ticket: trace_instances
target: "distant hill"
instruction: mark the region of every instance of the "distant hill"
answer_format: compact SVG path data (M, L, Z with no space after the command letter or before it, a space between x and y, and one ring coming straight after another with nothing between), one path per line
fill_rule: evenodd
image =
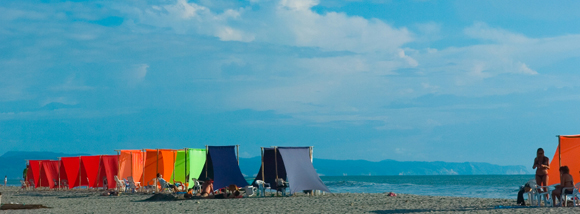
M10 151L0 156L0 175L2 178L6 175L11 179L21 179L23 170L26 166L26 160L56 160L60 157L69 157L74 156L89 155L87 154L71 154L48 152L28 152L14 151Z
M490 174L497 175L520 174L530 174L533 172L524 166L503 166L486 163L470 162L459 163L438 161L434 162L424 162L410 161L404 162L392 160L386 160L375 162L364 160L340 160L318 159L314 158L313 163L314 167L320 175L330 176L359 175L481 175ZM257 175L261 162L260 157L255 157L251 158L240 158L240 168L245 175L252 176Z
M340 160L318 159L315 158L313 162L315 168L320 175L331 176L356 175L477 175L492 174L496 175L517 174L530 174L533 172L524 166L503 166L486 163L469 162L459 163L435 161L437 162L422 162L412 161L404 162L392 160L386 160L375 162L364 160ZM6 175L12 179L20 179L25 165L25 160L37 160L50 159L55 160L61 157L79 156L89 154L70 154L47 152L20 152L10 151L0 157L0 176ZM240 158L240 168L243 174L249 177L253 177L258 173L261 163L260 157L253 157L251 158Z

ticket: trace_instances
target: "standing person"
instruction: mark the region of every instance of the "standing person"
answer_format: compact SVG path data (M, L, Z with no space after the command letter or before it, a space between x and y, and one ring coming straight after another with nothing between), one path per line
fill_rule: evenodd
M559 168L560 174L560 185L557 185L552 193L552 196L553 204L556 204L556 199L560 198L562 194L573 194L574 182L572 175L569 174L569 170L568 166L563 166ZM554 206L560 206L562 202L567 203L564 201L560 201L560 203ZM564 188L570 188L572 189L567 189L563 191Z
M4 186L7 186L7 176L5 176L4 181Z
M549 179L548 175L549 163L549 158L545 156L544 155L544 151L542 148L538 148L537 152L537 156L534 161L533 169L536 169L535 180L536 178L536 183L540 186L547 186L548 181ZM547 188L543 188L543 191L547 191Z

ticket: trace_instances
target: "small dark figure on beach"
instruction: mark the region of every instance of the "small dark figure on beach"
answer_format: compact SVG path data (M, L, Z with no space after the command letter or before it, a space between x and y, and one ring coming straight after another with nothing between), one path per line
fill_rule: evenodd
M537 156L534 161L533 169L536 169L535 180L536 178L536 183L540 186L547 186L547 184L549 180L548 172L549 166L549 158L545 156L544 155L544 151L542 148L538 148L537 152ZM547 191L547 188L543 188L543 191Z
M7 176L5 176L4 181L4 186L7 186Z
M568 166L563 166L559 168L560 174L560 185L557 185L552 193L553 204L556 206L561 206L558 204L556 204L556 199L560 198L562 194L572 194L574 186L574 183L573 176L569 174L569 170ZM571 189L567 189L563 191L564 188L569 188Z

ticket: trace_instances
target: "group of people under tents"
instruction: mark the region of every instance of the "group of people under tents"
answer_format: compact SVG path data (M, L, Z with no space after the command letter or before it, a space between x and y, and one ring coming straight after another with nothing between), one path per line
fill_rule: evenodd
M567 206L566 199L570 194L574 204L578 201L577 198L580 197L580 183L574 184L574 176L570 173L580 173L580 163L578 155L580 152L580 135L563 135L558 137L559 143L551 163L549 158L545 156L543 148L537 149L537 153L532 168L536 170L534 182L536 186L534 191L528 184L529 191L535 192L540 196L537 203L540 205L540 197L543 197L547 203L551 197L551 206ZM518 204L525 204L520 193L518 200ZM522 187L520 192L525 192Z
M25 182L32 188L47 187L51 189L58 188L69 189L77 187L112 189L124 189L130 187L134 190L153 189L154 191L167 188L177 191L185 191L189 190L190 196L195 196L190 192L197 187L200 197L239 197L239 191L236 187L245 187L249 185L240 170L236 152L236 146L207 146L206 149L183 149L179 150L159 149L131 150L119 150L117 155L103 155L72 157L63 157L58 160L28 160ZM276 147L263 149L262 165L253 185L258 186L262 179L276 190L282 186L276 182L284 179L288 180L281 185L289 186L291 193L316 190L330 192L320 179L312 164L311 147ZM231 195L215 194L214 187L218 189L237 189L230 191ZM202 179L203 185L198 185Z

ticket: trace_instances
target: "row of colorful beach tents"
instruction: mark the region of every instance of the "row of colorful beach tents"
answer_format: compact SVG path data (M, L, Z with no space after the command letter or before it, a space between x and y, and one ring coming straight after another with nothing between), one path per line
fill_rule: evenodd
M214 179L214 188L222 188L232 184L242 187L249 185L239 169L238 146L206 146L205 150L188 148L179 150L167 149L118 150L116 155L101 155L70 157L62 157L58 160L28 160L26 180L35 188L43 187L54 188L68 188L83 187L94 188L105 187L109 189L116 188L115 175L120 179L131 179L135 182L140 182L141 186L156 185L155 179L158 172L167 180L172 183L179 182L186 184L192 184L194 179L201 180L208 178ZM292 193L304 190L318 190L330 192L321 180L312 164L312 147L275 147L271 148L262 148L262 161L260 169L255 180L263 180L276 188L276 178L282 178L290 183L290 189Z

